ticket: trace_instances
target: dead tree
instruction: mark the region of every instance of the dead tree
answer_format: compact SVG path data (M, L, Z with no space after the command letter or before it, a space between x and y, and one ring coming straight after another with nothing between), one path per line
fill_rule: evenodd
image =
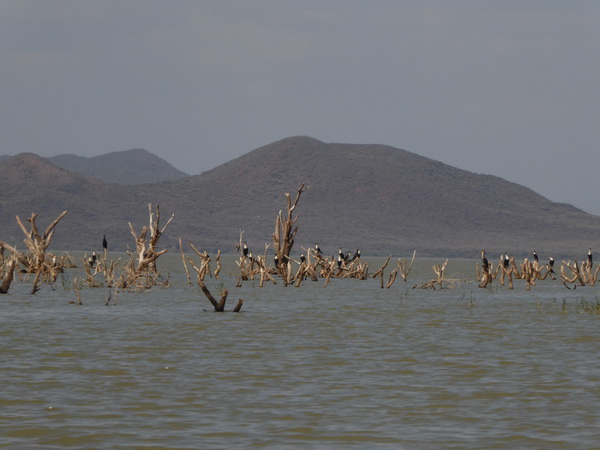
M288 271L290 268L288 262L294 243L294 239L299 228L295 224L299 216L297 213L294 217L293 214L298 204L301 194L309 188L303 184L298 188L296 197L293 204L289 193L284 193L287 200L287 213L285 218L280 210L275 222L275 230L272 236L274 246L274 250L277 256L279 263L279 272L286 280L290 278Z
M212 277L210 266L211 258L207 251L201 252L189 241L189 244L193 251L199 256L200 260L200 267L197 267L194 263L190 257L188 260L196 272L199 280L203 281L206 276L207 275Z
M198 278L198 284L202 291L205 295L214 308L215 312L224 312L224 309L228 294L227 289L223 289L221 297L218 302L212 295L209 290L200 278ZM234 312L239 312L243 304L243 299L240 298L233 311Z
M410 263L408 263L407 258L398 259L397 267L391 272L388 281L387 288L390 288L394 283L398 273L400 273L402 278L406 283L407 277L411 270L415 259L416 253L416 249L413 253Z
M561 278L563 281L563 283L569 282L570 283L575 283L577 280L581 286L585 286L586 284L584 280L578 264L576 259L573 264L569 262L562 261L561 270ZM571 276L568 276L565 272L565 267L569 268L571 272Z
M430 288L434 289L437 284L440 288L444 288L445 276L445 271L447 264L449 260L447 258L443 264L444 265L437 264L433 265L432 268L436 276L436 278L429 281L420 285L417 285L412 288L415 288L425 289ZM452 283L456 282L456 280L448 280Z
M13 279L16 262L16 256L13 255L9 260L5 261L2 267L4 274L4 278L0 286L0 294L7 294Z
M135 254L130 254L130 260L126 268L126 272L121 275L120 283L122 288L126 288L135 285L138 287L149 287L155 284L160 275L156 266L156 259L169 250L165 249L160 251L157 250L158 241L174 217L174 212L165 225L160 229L160 212L159 205L156 205L156 215L152 211L152 204L148 203L149 221L149 225L142 228L138 235L135 231L133 225L129 222L130 231L136 242L136 250ZM148 239L148 231L150 231L150 236Z
M391 254L390 256L388 256L385 262L379 270L373 274L372 278L376 278L379 277L380 279L380 287L383 288L384 286L384 270L387 266L391 258Z
M24 242L29 252L18 257L20 263L24 265L26 272L35 274L32 293L36 293L41 282L54 282L60 271L56 264L56 259L47 254L47 250L54 235L55 229L60 220L68 213L64 210L46 229L41 235L38 229L36 222L38 214L33 212L31 217L27 219L29 223L29 230L17 215L16 220L25 235ZM2 246L6 248L6 243Z

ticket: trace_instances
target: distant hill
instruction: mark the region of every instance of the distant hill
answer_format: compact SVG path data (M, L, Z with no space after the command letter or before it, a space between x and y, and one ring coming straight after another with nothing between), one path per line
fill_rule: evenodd
M93 157L84 157L71 154L64 154L46 158L51 162L62 168L107 182L129 185L150 183L181 178L188 175L174 167L166 161L143 149L133 149L124 151L113 152Z
M71 211L58 227L53 248L86 249L98 248L103 234L107 234L112 251L134 246L127 224L130 220L137 230L148 222L147 203L160 204L164 223L172 212L176 218L160 241L165 247L176 248L179 237L209 251L232 252L241 229L253 252L263 252L265 243L270 243L276 214L286 206L285 191L294 195L302 182L311 187L302 194L297 211L299 215L295 250L318 243L328 255L336 253L339 246L348 252L360 247L363 255L383 255L406 256L417 250L418 255L446 257L467 256L478 257L480 249L486 249L491 257L505 251L517 255L529 255L535 248L541 257L583 258L589 247L596 247L600 219L570 205L554 203L527 188L491 175L481 175L455 168L404 150L382 145L328 144L309 137L301 136L285 139L263 146L203 174L139 186L117 186L67 171L35 155L19 155L0 163L0 240L7 235L21 237L13 215L27 217L33 211L40 213L39 221L45 226L64 209Z

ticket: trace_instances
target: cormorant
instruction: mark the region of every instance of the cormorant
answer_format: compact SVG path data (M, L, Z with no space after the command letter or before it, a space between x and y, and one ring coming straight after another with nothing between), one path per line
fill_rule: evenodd
M355 253L352 258L352 262L353 261L358 258L360 258L360 249L357 249Z
M555 258L551 257L550 256L548 264L550 269L550 272L553 273L554 273L553 269L554 263L554 259Z
M88 258L88 262L90 266L90 267L94 267L95 264L97 259L97 256L94 250L91 255Z
M278 266L279 262L278 257L276 253L274 256L274 263L276 268L278 268Z
M318 243L316 243L315 248L316 252L318 255L322 255L323 253L321 249L320 248Z
M103 237L102 246L104 250L107 250L107 242L106 237L104 234Z
M341 253L339 256L338 254L337 264L338 268L341 268L342 262L343 259Z
M482 264L482 268L487 271L488 269L489 271L489 263L486 257L485 256L485 250L482 250L481 252Z
M593 260L591 248L589 248L588 254L587 256L589 265L591 266L593 264Z
M505 251L505 254L503 258L503 266L508 269L510 265L510 259L507 253Z
M533 257L536 262L538 262L539 261L538 256L535 250L533 252Z
M248 256L248 254L249 250L246 244L246 242L244 242L243 245L243 256Z

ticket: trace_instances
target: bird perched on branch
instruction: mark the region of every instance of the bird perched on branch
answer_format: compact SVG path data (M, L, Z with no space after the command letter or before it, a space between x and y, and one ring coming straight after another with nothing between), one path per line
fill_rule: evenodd
M244 240L243 246L242 253L243 251L243 256L248 256L249 250L247 245L245 241Z
M104 234L103 237L102 246L104 250L107 250L107 245L108 247L106 237Z
M489 263L485 255L485 250L482 250L481 253L482 264L482 268L487 271L488 269L489 271Z

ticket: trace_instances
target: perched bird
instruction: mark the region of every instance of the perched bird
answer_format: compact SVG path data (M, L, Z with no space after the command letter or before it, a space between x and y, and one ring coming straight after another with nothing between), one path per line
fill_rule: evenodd
M247 245L245 241L243 244L243 250L242 248L243 256L248 256L249 250Z
M320 248L318 243L316 243L315 248L316 252L318 255L322 255L323 253L321 249Z
M341 247L339 247L338 253L338 257L339 255L342 259L344 258L344 254Z
M276 268L278 268L279 262L279 260L277 254L275 254L274 257L274 263Z
M107 245L108 247L106 237L104 234L103 237L102 246L104 250L107 250Z
M97 259L97 256L94 250L91 255L88 258L88 262L90 266L90 267L94 267L95 264Z
M302 255L301 253L300 258L301 263L305 263L306 261L305 255L303 253Z
M343 259L341 253L339 256L338 254L337 264L338 268L341 268Z
M536 262L538 262L539 261L538 256L535 250L533 252L533 257Z
M360 249L357 249L355 253L352 258L352 262L353 261L358 258L360 258Z
M508 268L510 264L510 259L507 253L505 251L505 254L503 258L503 264L504 268Z
M482 268L487 271L488 269L489 271L489 263L485 255L485 250L482 250L481 253L482 264Z
M587 256L589 265L591 266L593 264L593 260L591 248L589 248L588 254Z
M553 273L554 273L553 269L554 263L554 259L555 258L551 257L550 256L548 264L550 269L550 272Z

